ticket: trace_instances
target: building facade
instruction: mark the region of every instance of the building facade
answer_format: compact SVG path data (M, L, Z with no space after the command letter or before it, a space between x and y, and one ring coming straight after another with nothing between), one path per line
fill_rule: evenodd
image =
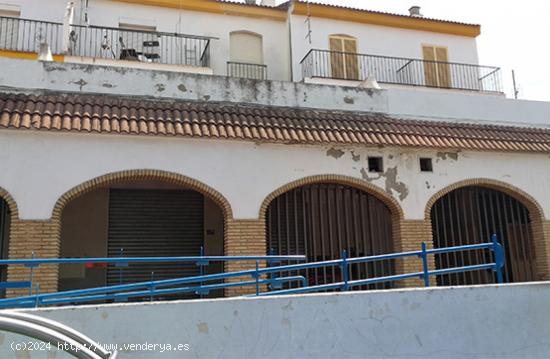
M304 254L311 261L339 258L344 249L352 257L418 250L423 241L433 248L487 242L494 232L506 250L505 278L507 282L546 280L550 275L549 166L550 136L548 103L512 100L504 97L498 68L478 65L475 37L480 34L480 26L425 18L415 13L398 15L293 1L276 6L213 1L129 0L125 1L89 0L68 5L63 1L53 1L45 9L31 1L14 1L0 7L0 177L2 253L3 258L199 255L202 246L206 255ZM118 270L110 267L42 266L33 273L43 292L119 283ZM353 267L352 279L419 271L422 262L417 258ZM129 267L124 278L129 282L197 274L197 266L140 266ZM473 253L436 256L429 267L438 269L491 262L486 253ZM492 272L480 272L437 276L434 285L493 283ZM340 280L339 272L304 272L311 285ZM13 266L3 276L11 281L27 279L28 268ZM245 262L210 265L210 273L247 268ZM420 281L412 280L397 285L418 285ZM229 296L243 291L227 290Z

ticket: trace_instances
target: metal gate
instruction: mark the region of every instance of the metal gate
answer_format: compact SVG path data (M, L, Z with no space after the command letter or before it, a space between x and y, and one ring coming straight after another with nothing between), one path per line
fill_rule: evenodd
M496 234L499 241L503 246L505 254L505 265L503 269L504 282L512 282L531 281L536 279L535 264L535 255L528 209L516 199L500 191L477 186L471 186L458 189L439 199L432 207L431 214L434 247L438 248L487 242L491 234ZM438 269L485 263L493 259L482 257L490 254L476 251L436 255L435 264ZM462 285L494 283L494 274L488 270L472 272L442 275L437 277L437 285Z
M353 187L336 184L315 184L300 187L280 195L271 202L267 211L267 251L272 254L285 255L306 255L309 261L323 261L340 258L344 249L349 257L368 256L393 252L391 214L386 205L372 195ZM363 263L350 266L350 280L390 275L394 273L394 261ZM330 283L342 280L340 271L336 267L299 272L306 277L310 285ZM392 284L376 284L367 288L386 288Z
M197 192L188 190L153 190L131 189L111 189L109 203L108 257L169 256L200 256L200 249L203 244L204 202L203 195ZM199 275L199 268L193 263L142 263L121 267L109 266L107 272L107 285L121 284L152 280L157 280L195 275Z

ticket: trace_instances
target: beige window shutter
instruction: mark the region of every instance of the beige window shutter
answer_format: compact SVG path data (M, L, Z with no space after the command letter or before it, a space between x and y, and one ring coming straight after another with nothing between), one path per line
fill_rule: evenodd
M329 37L329 45L331 53L330 56L332 77L342 79L359 79L358 67L357 50L356 39L346 36L341 36L335 35Z
M451 82L450 67L448 63L448 55L447 48L436 46L423 46L422 50L423 52L424 65L425 83L426 86L449 88L451 87Z
M230 33L230 60L234 62L257 64L264 64L263 53L263 43L261 35L251 33L242 31L238 31Z
M441 47L436 47L435 49L436 61L441 62L437 64L438 68L437 69L439 85L440 87L449 88L451 87L450 74L450 68L448 63L448 59L447 48Z
M351 38L349 39L344 39L343 44L344 42L344 51L346 52L345 57L345 61L346 79L358 80L359 78L358 64L356 40Z

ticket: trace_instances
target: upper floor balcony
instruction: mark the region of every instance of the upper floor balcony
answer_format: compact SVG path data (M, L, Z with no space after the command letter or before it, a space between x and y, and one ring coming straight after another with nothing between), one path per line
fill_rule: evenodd
M303 79L324 79L362 81L370 77L380 83L395 85L416 86L435 88L463 90L480 92L499 93L503 92L500 68L470 64L384 56L348 52L312 49L307 54L301 61Z
M38 53L41 43L47 43L53 55L64 55L67 62L67 57L71 57L73 62L85 62L93 60L95 63L111 65L125 60L124 65L130 67L141 67L146 64L156 64L158 69L181 68L194 68L199 72L211 73L210 66L210 50L211 42L217 38L164 32L86 25L65 25L61 23L6 17L0 17L0 50L22 53Z

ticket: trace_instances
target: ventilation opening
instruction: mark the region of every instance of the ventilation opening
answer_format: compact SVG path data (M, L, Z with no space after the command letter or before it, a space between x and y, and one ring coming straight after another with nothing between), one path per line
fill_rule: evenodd
M420 166L420 171L423 172L433 172L433 166L432 159L430 158L420 158L419 162Z
M368 166L369 172L379 172L377 173L383 172L383 158L381 157L368 157Z

